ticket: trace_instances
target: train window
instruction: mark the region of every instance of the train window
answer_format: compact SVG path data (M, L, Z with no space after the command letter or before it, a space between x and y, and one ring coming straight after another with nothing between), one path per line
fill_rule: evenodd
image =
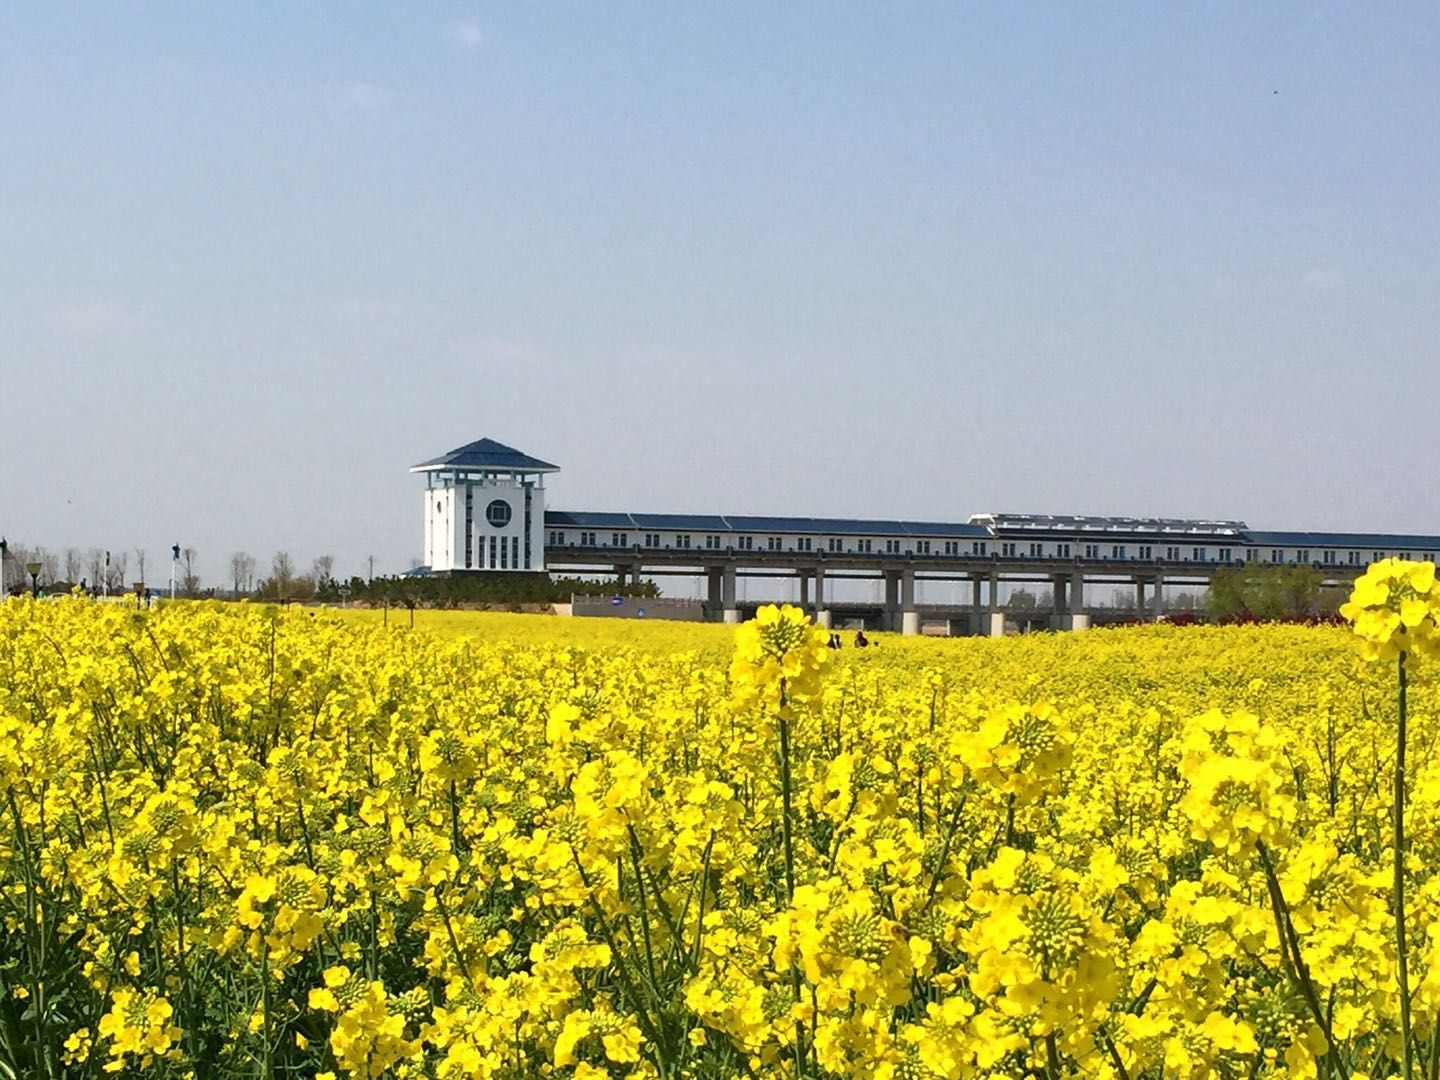
M1327 564L1333 564L1335 561L1335 552L1331 550L1327 550L1322 553L1322 561Z
M1001 556L1007 558L1015 557L1016 551L1016 544L1012 542L1004 542L1001 546Z
M1099 559L1099 546L1094 544L1087 544L1085 547L1085 559Z
M1195 561L1206 561L1207 555L1207 549L1202 547L1196 547L1192 549L1192 559Z
M1166 548L1166 559L1172 561L1180 561L1180 548L1172 546Z
M1148 545L1143 545L1138 548L1137 558L1143 560L1149 560L1153 558L1152 547Z
M1231 561L1231 548L1220 548L1218 551L1218 557L1219 561L1227 563Z
M721 537L718 535L707 535L705 545L708 550L719 550L721 546Z
M856 542L856 551L862 553L871 553L872 549L872 541L868 539L861 539Z
M812 550L812 539L808 537L802 537L797 539L796 544L796 550L804 552L808 552Z
M596 533L592 531L581 533L581 546L586 546L593 547L597 545ZM492 544L492 567L493 565L493 551L494 549Z
M741 550L753 550L754 542L753 536L742 536L737 539L737 548Z
M1033 542L1029 544L1029 553L1031 557L1040 558L1043 554L1043 544L1038 542Z
M1071 554L1071 545L1068 543L1059 543L1057 546L1056 553L1059 558L1069 558Z
M987 542L983 541L975 541L972 545L974 554L982 556L987 555Z
M1112 559L1127 559L1127 548L1123 545L1113 545L1111 555Z
M830 537L827 541L827 546L829 551L838 553L843 551L843 539L838 537Z
M886 554L899 554L901 551L901 541L897 539L887 539L885 548Z

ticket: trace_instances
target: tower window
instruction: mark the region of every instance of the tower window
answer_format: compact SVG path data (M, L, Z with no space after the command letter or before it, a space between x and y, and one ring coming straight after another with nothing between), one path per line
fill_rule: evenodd
M512 513L511 508L507 502L501 499L494 499L486 506L486 518L491 526L498 529L506 527L511 521Z

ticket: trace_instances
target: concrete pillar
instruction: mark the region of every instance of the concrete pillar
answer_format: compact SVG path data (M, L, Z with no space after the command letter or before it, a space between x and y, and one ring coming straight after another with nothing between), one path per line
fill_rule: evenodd
M990 612L982 621L986 636L1001 637L1005 636L1005 617L1003 612Z
M1083 573L1077 570L1071 574L1070 579L1068 612L1065 623L1067 628L1077 630L1088 628L1090 622L1089 617L1084 611L1084 588Z
M723 571L719 568L710 568L707 572L708 581L707 596L708 604L712 611L718 611L722 604L722 581Z
M912 636L918 634L920 625L915 602L915 581L913 569L907 568L901 571L900 580L901 633Z
M828 628L830 624L829 612L826 605L824 584L824 567L817 567L814 573L815 592L814 596L815 618L816 622Z
M892 632L900 629L899 597L900 586L899 573L887 569L884 573L885 587L884 614L882 620L883 628Z
M1152 600L1152 614L1157 621L1164 615L1163 598L1163 575L1157 573L1155 579Z
M1135 584L1136 611L1138 617L1143 617L1146 611L1145 588L1145 583L1143 579L1136 579Z
M977 636L981 635L981 628L982 578L977 574L971 576L971 599L969 629L971 634Z
M1066 599L1065 578L1061 575L1056 574L1051 576L1052 610L1048 623L1048 628L1054 630L1063 629L1066 610Z
M999 611L999 578L998 571L991 571L989 578L988 601L988 610L993 615Z
M619 565L614 568L618 587L623 589L626 584L627 569L624 565Z
M804 570L798 571L799 583L799 605L802 611L809 611L809 588L810 580L809 573Z
M826 629L830 629L832 624L831 612L828 610L821 610L816 612L815 620L816 624Z
M736 569L732 566L726 566L722 573L722 619L725 624L735 624L739 622L739 614L736 602Z

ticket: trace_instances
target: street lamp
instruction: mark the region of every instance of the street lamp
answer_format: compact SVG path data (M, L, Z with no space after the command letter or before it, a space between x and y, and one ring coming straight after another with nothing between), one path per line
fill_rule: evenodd
M180 555L180 545L177 543L172 546L172 567L170 579L170 596L171 600L175 600L176 590L176 583L177 579Z
M9 550L7 541L2 537L0 537L0 600L3 600L7 594L6 589L7 576L6 572Z
M42 568L42 563L37 561L25 563L26 569L32 579L32 595L38 597L38 575Z

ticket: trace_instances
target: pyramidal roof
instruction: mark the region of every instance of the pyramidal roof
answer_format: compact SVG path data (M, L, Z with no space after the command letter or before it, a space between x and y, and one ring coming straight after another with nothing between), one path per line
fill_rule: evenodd
M452 450L446 454L413 466L410 471L466 470L532 473L559 471L558 467L488 438L483 438Z

